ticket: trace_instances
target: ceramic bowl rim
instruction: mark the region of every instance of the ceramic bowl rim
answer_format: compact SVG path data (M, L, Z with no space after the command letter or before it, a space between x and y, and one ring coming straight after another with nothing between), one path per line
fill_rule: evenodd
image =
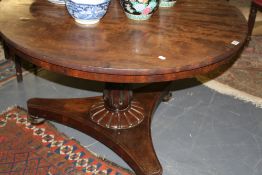
M98 4L90 4L78 3L71 0L66 0L65 1L66 5L67 3L67 1L69 1L73 3L78 5L89 6L99 6L107 3L111 1L110 0L106 0L105 2Z

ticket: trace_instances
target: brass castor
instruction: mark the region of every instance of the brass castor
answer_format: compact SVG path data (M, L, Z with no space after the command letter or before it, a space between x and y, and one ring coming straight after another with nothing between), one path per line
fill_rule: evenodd
M44 118L38 118L40 117L30 115L28 118L29 122L32 124L37 125L42 123L46 121L45 120Z
M172 97L172 92L169 92L165 95L164 96L162 100L164 102L168 102Z

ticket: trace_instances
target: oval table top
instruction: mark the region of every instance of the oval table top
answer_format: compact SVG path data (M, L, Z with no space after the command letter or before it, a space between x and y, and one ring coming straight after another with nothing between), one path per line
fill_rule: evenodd
M106 14L97 25L87 26L82 26L74 22L74 20L68 13L65 6L57 5L51 3L46 0L0 0L0 26L1 36L7 44L17 54L24 57L31 62L46 69L81 78L101 81L127 83L141 83L148 82L167 81L194 76L199 73L205 72L203 68L218 64L233 57L242 47L246 39L247 31L247 27L246 20L238 9L229 5L227 1L223 0L177 0L175 7L169 8L159 8L148 21L136 21L128 19L125 15L118 0L112 0L109 8Z

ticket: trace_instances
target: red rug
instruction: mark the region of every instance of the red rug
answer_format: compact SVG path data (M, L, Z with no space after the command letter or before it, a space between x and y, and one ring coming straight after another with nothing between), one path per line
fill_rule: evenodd
M76 141L70 139L66 136L58 132L54 126L47 122L40 125L31 125L27 120L28 115L26 111L18 107L14 107L7 110L7 111L0 115L0 174L3 175L85 175L131 175L132 173L116 165L97 157L88 151Z

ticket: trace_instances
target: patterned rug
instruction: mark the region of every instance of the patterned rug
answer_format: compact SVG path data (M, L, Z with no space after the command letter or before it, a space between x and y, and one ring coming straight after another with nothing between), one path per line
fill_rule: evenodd
M13 107L0 115L0 174L5 175L82 175L131 175L132 173L110 162L97 157L82 146L76 141L70 139L66 136L58 132L50 123L46 122L40 125L31 125L27 120L28 115L27 112L19 107Z
M15 78L16 78L16 74L15 67L12 61L9 61L4 60L0 61L0 86L5 83Z
M15 66L14 65L12 61L8 60L5 59L3 48L1 42L0 43L0 86L5 83L15 78L16 76Z
M0 62L3 62L5 59L3 48L1 40L0 42Z
M197 78L205 85L224 94L231 95L239 99L251 102L257 106L262 108L262 36L253 36L248 46L245 47L243 51L238 57L236 61L235 61L229 69L227 65L207 75L199 77Z

